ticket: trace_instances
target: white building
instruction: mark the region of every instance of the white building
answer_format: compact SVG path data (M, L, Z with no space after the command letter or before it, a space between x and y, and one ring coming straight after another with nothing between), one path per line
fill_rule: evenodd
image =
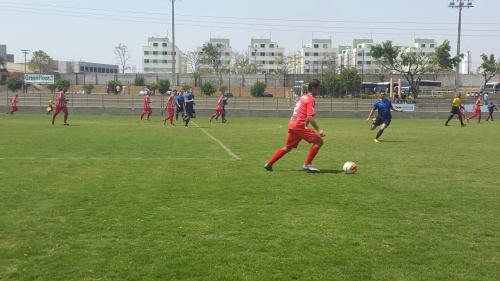
M463 59L460 63L460 74L471 74L473 73L472 66L472 61L471 52L469 51L467 51Z
M203 72L206 71L210 71L212 68L206 61L203 54L203 47L208 45L212 45L216 47L220 51L221 55L220 63L221 62L220 70L226 70L228 71L232 69L235 63L235 54L232 49L230 45L230 39L222 38L210 38L209 42L205 42L203 46L197 48L197 51L201 60L200 70Z
M332 47L332 39L313 39L312 43L304 45L302 48L293 55L290 63L291 65L289 72L293 74L321 74L335 71L338 49Z
M105 64L88 62L78 61L54 61L54 63L57 67L57 71L64 74L83 73L87 74L94 73L101 73L114 74L119 72L119 68L118 65Z
M14 63L14 55L12 54L8 54L7 51L7 45L0 44L0 57L2 57L4 59L5 63Z
M277 42L272 42L271 39L255 39L251 38L251 43L248 49L250 64L254 66L258 73L277 73L283 71L284 59L284 48L280 48Z
M148 45L143 47L143 69L144 73L172 73L173 56L172 55L172 42L168 38L164 37L149 37L148 40ZM180 74L187 73L187 69L186 58L182 51L175 45L175 67L176 73Z
M340 69L352 68L356 68L359 73L375 73L379 71L380 67L375 63L373 58L370 55L371 49L374 44L372 39L354 39L352 46L339 46L338 64Z

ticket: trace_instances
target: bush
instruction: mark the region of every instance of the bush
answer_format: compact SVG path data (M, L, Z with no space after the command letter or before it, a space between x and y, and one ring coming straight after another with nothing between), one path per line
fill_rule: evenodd
M227 88L227 87L223 85L219 87L219 91L222 95L223 94L226 92Z
M68 80L60 79L56 81L55 85L57 90L60 91L64 89L69 89L70 85L70 82Z
M151 82L146 85L146 86L149 90L153 92L153 94L155 93L158 88L158 83L155 82Z
M145 79L143 75L137 75L134 81L134 85L137 86L145 86Z
M159 80L157 83L157 87L160 93L160 94L164 94L168 91L170 90L170 81L167 79L163 79L165 80Z
M85 84L84 83L83 88L86 94L91 94L93 89L94 89L94 85L92 84Z
M14 76L12 77L8 77L6 81L6 84L9 90L13 91L11 92L16 92L22 88L23 84L23 80L18 76Z
M203 93L208 96L209 96L213 95L216 91L215 87L209 82L204 82L201 88L202 93Z
M116 80L112 80L108 82L108 87L109 87L111 92L117 94L118 94L117 90L116 89L117 85L118 87L119 85L121 90L123 87L123 85L121 81L118 80L114 81Z
M186 91L187 91L192 88L191 85L187 84L184 84L182 87L183 90Z
M266 87L267 87L266 83L262 82L256 82L251 88L251 95L255 97L262 97L264 92L265 92Z

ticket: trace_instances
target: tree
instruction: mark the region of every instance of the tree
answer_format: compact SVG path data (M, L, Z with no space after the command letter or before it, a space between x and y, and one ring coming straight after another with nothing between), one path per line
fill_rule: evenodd
M40 50L33 52L32 57L28 64L28 67L33 71L41 74L42 73L50 73L51 71L51 65L53 62L53 60L48 54L41 50Z
M253 86L252 84L251 91L251 95L255 97L262 97L264 92L265 92L266 87L267 87L266 83L258 81Z
M361 86L361 78L356 68L347 68L342 70L339 74L329 74L325 77L324 77L320 86L320 95L325 96L342 97L348 94L353 94L357 93Z
M195 86L197 86L200 75L201 75L200 70L202 63L202 57L200 53L198 52L191 52L187 54L187 60L189 71L193 74L195 82Z
M137 75L134 80L134 85L137 86L145 86L145 80L144 75Z
M119 43L119 45L115 47L114 52L119 61L119 63L121 67L122 73L124 73L127 66L128 61L131 59L131 55L129 54L128 47L125 45L121 43Z
M160 93L161 94L165 94L169 89L170 91L170 81L167 79L162 79L157 82L158 89Z
M94 89L94 85L92 84L85 84L84 83L83 88L86 94L91 94L93 89Z
M220 84L222 82L222 78L220 75L221 71L221 64L222 66L221 57L222 55L221 50L222 46L221 44L217 44L215 45L210 43L205 45L204 45L202 49L203 53L203 61L209 65L210 65L213 70L214 70L215 74L219 76L220 80Z
M108 86L112 93L117 94L118 94L117 87L118 85L122 90L123 84L121 81L117 80L111 80L109 81L108 82Z
M11 92L16 92L21 89L23 84L23 80L18 76L11 76L13 77L8 77L6 81L6 84L9 90L13 91Z
M60 79L56 81L55 85L57 90L60 91L64 89L68 89L70 86L70 82L68 80Z
M250 61L248 55L235 54L234 58L235 62L233 72L236 74L252 74L256 71L254 71L254 67L250 64Z
M151 82L146 85L146 86L149 90L153 92L153 94L155 93L158 88L159 88L158 83L154 82Z
M452 57L450 52L451 50L450 40L445 40L441 45L437 47L431 57L431 65L428 72L437 73L448 73L452 72L455 66L460 63L462 57Z
M205 95L210 96L214 94L216 92L216 88L210 82L206 82L201 86L201 90Z
M482 62L479 68L479 70L484 79L484 83L481 88L482 92L485 88L487 83L500 72L500 61L497 62L493 53L489 55L483 54L481 56Z
M227 90L227 86L221 85L223 86L218 87L220 88L218 89L221 94L224 94Z

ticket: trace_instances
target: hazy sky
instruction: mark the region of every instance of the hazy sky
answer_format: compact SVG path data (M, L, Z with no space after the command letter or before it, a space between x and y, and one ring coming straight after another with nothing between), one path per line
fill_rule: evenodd
M247 1L225 0L176 0L176 44L184 51L194 50L211 37L229 38L234 49L241 52L246 51L251 38L271 38L285 48L287 53L293 53L313 38L332 38L334 45L350 45L353 38L372 38L377 42L388 40L407 45L415 38L434 38L440 42L446 38L452 42L454 53L456 46L458 15L457 9L448 8L449 0L422 0L418 1L402 0L365 1L315 0L304 1L286 0L257 0ZM167 0L144 0L140 1L120 0L90 0L82 1L60 0L0 0L0 44L7 44L8 52L15 55L16 62L24 62L20 49L43 50L56 60L83 60L92 62L117 63L112 47L124 42L129 48L132 56L131 64L141 70L142 46L146 44L149 36L171 36L171 2ZM463 23L462 51L471 50L474 62L478 62L480 53L493 53L500 57L500 0L475 0L473 8L464 10Z

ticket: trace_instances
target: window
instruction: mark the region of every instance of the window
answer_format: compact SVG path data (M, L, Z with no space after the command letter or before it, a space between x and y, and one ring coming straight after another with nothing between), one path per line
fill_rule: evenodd
M309 69L305 69L305 73L309 73L311 71Z
M106 71L106 73L110 73L111 71L112 70L107 68Z
M363 55L362 51L361 53L360 51L357 55L360 57L364 56Z
M155 64L159 63L158 62L158 60L155 59L151 61L154 63Z
M88 66L85 66L85 72L88 72L89 70Z
M163 55L168 55L168 52L167 51L163 51L162 54Z
M144 51L144 55L149 55L150 52L148 51Z
M158 51L153 51L153 55L158 55Z
M265 56L267 54L265 52L261 52L260 55L261 56Z
M366 61L366 65L371 65L372 62L370 61Z
M264 65L266 64L266 61L261 61L261 64Z
M158 43L153 43L153 47L158 47Z
M323 48L328 48L328 44L323 44Z
M310 53L309 52L305 52L305 56L310 56Z
M358 61L357 63L358 65L362 65L363 63L363 61Z
M274 48L274 44L270 44L269 46L270 48Z
M319 48L319 44L314 44L313 48L314 47L315 48Z
M421 44L421 48L425 48L426 46L426 44Z
M164 64L167 64L169 62L166 60L162 60L163 65Z
M430 48L435 48L435 44L430 44Z
M309 60L305 60L304 64L305 62L305 64L309 64Z
M265 48L265 44L260 44L261 49L262 48Z
M275 56L275 53L273 52L270 53L271 56Z
M162 43L163 48L164 47L167 47L167 43Z
M274 61L269 61L270 66L271 65L274 65Z
M84 66L80 66L80 72L84 72Z
M144 59L144 63L150 63L150 60L148 59Z
M252 51L251 56L255 56L255 54L257 53L253 52Z
M312 54L314 55L312 56L318 57L319 55L320 54L316 52Z

